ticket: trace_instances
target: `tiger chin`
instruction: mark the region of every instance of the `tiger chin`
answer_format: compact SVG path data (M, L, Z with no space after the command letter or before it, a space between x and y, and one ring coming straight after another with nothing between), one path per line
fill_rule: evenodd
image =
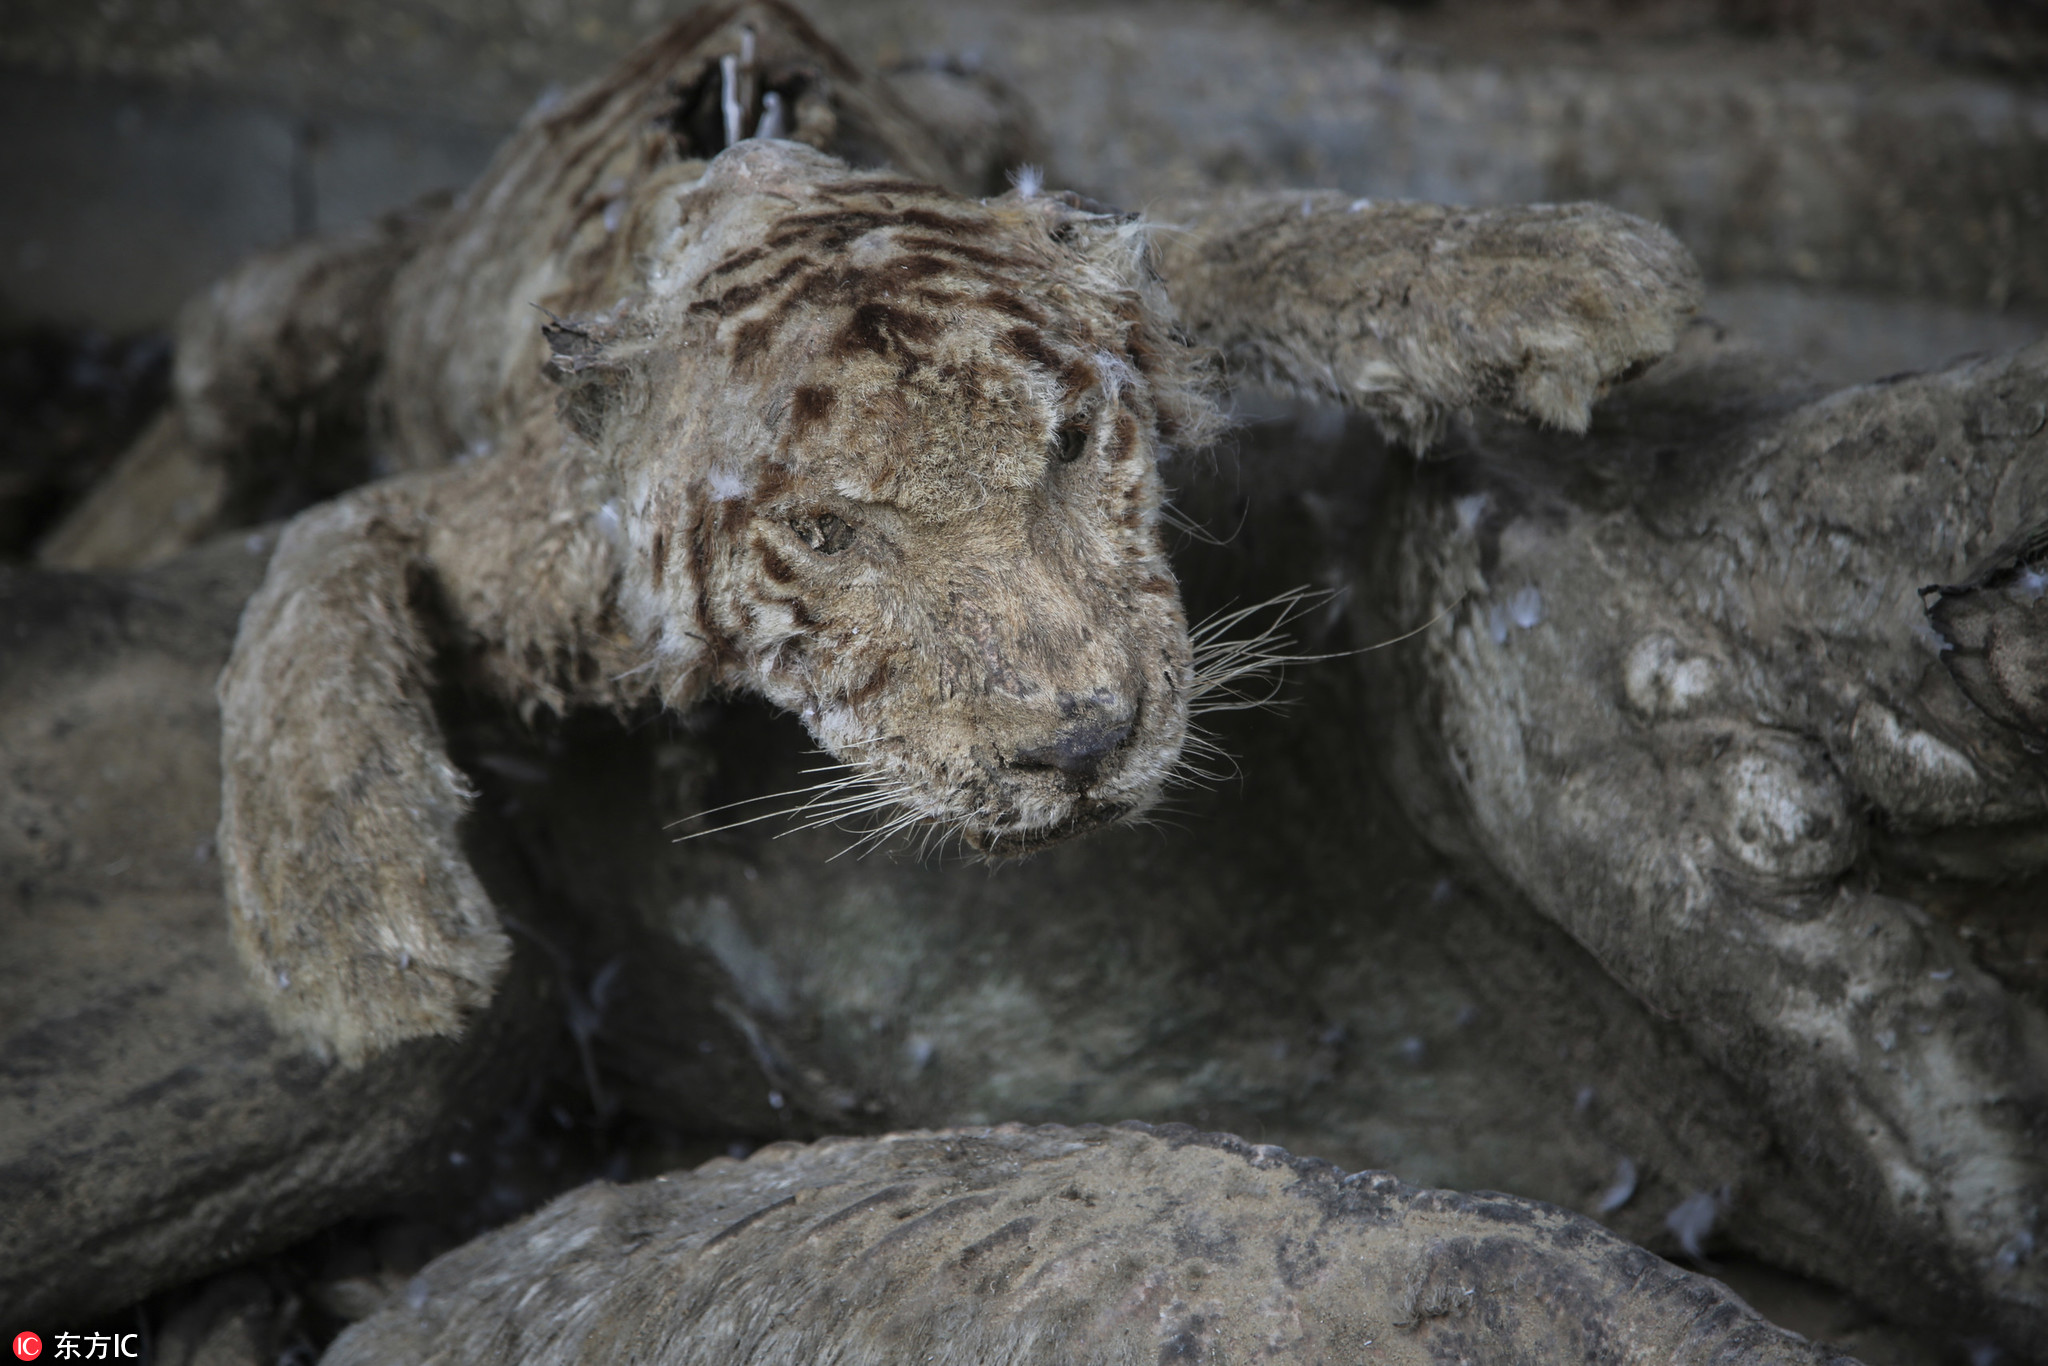
M1479 404L1580 430L1602 389L1667 352L1698 301L1698 274L1681 247L1657 227L1594 204L1469 211L1295 193L1194 196L1132 216L1024 182L1004 196L974 199L902 170L856 170L829 150L852 116L828 120L778 69L841 69L785 6L758 3L689 15L589 89L528 122L459 205L386 251L376 270L336 257L324 279L368 282L333 376L375 375L355 396L399 473L305 512L285 530L222 678L224 801L219 843L236 943L274 1012L318 1047L353 1063L411 1037L457 1033L487 1003L510 955L504 933L456 838L471 792L448 756L428 699L451 640L474 681L523 709L687 707L716 690L756 694L793 712L844 766L842 786L810 798L809 813L866 819L870 833L940 832L992 857L1022 856L1143 813L1184 761L1192 705L1230 679L1230 654L1198 656L1162 542L1160 458L1217 435L1216 389L1234 374L1357 405L1418 447L1454 412ZM711 155L682 135L675 100L723 72L732 144ZM224 315L206 319L215 367L245 366L253 390L278 349L236 340ZM258 261L216 298L269 286L290 319L298 273ZM843 82L833 99L881 101Z

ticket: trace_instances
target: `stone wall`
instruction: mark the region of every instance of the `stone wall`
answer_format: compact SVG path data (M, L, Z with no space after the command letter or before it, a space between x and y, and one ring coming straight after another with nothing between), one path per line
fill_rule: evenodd
M1124 203L1190 184L1293 184L1471 203L1599 197L1668 223L1708 268L1717 313L1842 381L1941 363L1959 351L2017 345L2040 332L2048 307L2048 90L2039 79L2043 27L2026 7L1951 6L1937 23L1925 6L1719 3L1516 6L1452 0L1423 5L1176 3L944 5L925 0L853 0L815 7L820 24L859 58L889 67L949 53L1013 82L1042 122L1054 180ZM431 190L463 185L524 108L584 78L681 6L675 0L479 3L368 0L340 12L309 5L242 6L229 0L94 6L29 0L0 21L0 106L11 126L43 130L0 149L0 313L120 330L161 325L183 297L251 249L349 225Z

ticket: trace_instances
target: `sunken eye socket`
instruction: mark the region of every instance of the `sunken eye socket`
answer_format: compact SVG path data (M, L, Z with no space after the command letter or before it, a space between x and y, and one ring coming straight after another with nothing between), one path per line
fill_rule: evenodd
M856 527L830 512L822 512L791 519L789 526L813 551L828 555L836 555L852 544L856 534Z
M1084 453L1089 443L1090 433L1086 426L1072 425L1061 429L1057 436L1055 448L1058 460L1062 463L1071 463Z

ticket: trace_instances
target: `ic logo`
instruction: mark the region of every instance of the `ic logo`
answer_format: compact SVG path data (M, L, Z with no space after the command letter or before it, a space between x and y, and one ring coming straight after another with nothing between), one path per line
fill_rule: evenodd
M16 1335L12 1344L14 1353L20 1361L33 1361L40 1357L42 1350L42 1342L37 1334L25 1331Z

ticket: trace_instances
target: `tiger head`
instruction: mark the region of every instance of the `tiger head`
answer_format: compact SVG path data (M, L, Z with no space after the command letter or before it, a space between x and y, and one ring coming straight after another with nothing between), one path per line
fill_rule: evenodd
M982 203L885 173L860 172L798 143L740 142L669 198L670 221L639 271L640 293L606 317L552 334L572 421L603 454L620 493L625 609L650 649L668 701L687 702L716 687L753 691L794 712L848 772L812 809L955 833L987 855L1023 854L1144 810L1177 764L1186 738L1193 665L1187 622L1161 540L1160 458L1170 443L1203 441L1216 419L1194 354L1173 336L1168 302L1147 269L1140 225L1070 199L1020 191Z

